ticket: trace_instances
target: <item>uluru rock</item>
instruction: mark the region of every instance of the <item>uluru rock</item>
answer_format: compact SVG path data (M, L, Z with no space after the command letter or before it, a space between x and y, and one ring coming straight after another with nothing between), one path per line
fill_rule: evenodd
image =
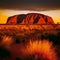
M43 14L35 13L27 13L29 14L24 14L16 15L9 17L8 17L6 25L7 24L54 24L54 23L53 19L49 16Z

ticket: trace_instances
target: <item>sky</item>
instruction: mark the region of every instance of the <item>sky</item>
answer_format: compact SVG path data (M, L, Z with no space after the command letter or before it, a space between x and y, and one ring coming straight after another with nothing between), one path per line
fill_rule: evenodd
M5 24L6 23L9 16L11 16L21 14L34 13L38 13L50 16L51 18L52 16L52 20L53 19L55 23L60 23L60 10L55 10L43 11L36 11L24 10L0 10L0 24Z
M8 17L13 15L20 14L25 13L23 14L30 13L32 12L33 13L40 13L51 16L53 19L55 23L56 23L60 22L60 0L0 0L0 24L5 24L7 20Z

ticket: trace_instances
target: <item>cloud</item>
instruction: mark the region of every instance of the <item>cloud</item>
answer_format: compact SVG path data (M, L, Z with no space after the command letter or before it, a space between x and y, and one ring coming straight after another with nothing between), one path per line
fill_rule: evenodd
M56 9L60 9L60 0L0 0L0 9L12 9L25 10L49 10Z

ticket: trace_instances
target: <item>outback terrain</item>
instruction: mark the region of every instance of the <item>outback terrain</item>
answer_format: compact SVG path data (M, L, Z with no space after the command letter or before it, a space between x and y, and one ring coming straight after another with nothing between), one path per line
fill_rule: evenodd
M54 24L54 22L52 18L51 17L39 14L28 14L26 15L17 15L9 17L6 24L2 25L0 25L0 60L60 60L60 25L56 24Z

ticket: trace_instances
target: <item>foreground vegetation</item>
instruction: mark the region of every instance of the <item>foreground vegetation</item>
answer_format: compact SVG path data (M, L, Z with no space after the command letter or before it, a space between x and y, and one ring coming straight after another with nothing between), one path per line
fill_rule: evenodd
M56 47L56 49L55 49L57 53L58 58L60 55L60 27L59 29L60 25L0 25L0 60L4 60L1 58L8 58L5 60L9 60L10 56L11 58L11 60L16 60L14 59L19 60L21 59L19 58L18 57L21 56L17 53L20 53L18 52L22 47L21 43L22 45L23 43L23 47L27 47L26 46L30 40L34 41L38 40L38 41L42 40L40 41L47 40L50 42L52 42L54 47ZM17 54L17 58L16 57L15 55ZM15 50L15 52L13 51L11 50ZM13 57L11 57L12 54ZM59 60L60 58L58 59Z

